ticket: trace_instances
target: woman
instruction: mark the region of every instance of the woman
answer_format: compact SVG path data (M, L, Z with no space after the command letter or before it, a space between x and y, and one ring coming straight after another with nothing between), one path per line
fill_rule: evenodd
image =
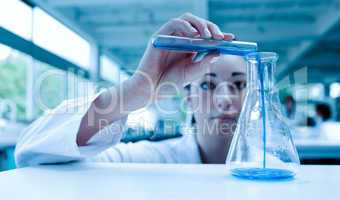
M149 44L136 72L130 79L97 95L89 102L76 100L64 102L52 112L40 118L29 127L22 136L17 145L15 154L17 165L22 166L83 160L115 162L153 162L176 163L224 163L232 136L233 129L241 109L245 84L245 64L242 58L235 56L223 55L209 55L200 62L196 63L192 61L194 53L178 53L156 49ZM161 86L170 82L180 86L190 83L186 100L196 122L197 134L193 135L185 135L180 138L156 142L143 141L135 143L119 144L123 126L128 113L143 107L160 96ZM188 13L174 19L163 25L156 34L187 36L230 40L235 37L231 34L222 33L215 24Z

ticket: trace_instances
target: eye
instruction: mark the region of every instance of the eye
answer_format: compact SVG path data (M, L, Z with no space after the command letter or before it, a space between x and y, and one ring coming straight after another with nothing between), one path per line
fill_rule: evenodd
M235 81L234 83L238 90L243 90L246 86L246 82L244 81Z
M234 84L228 84L228 88L231 93L234 94L238 91L237 90Z
M214 90L216 88L216 84L212 83L214 82L205 81L204 83L203 81L200 85L201 89L206 90Z

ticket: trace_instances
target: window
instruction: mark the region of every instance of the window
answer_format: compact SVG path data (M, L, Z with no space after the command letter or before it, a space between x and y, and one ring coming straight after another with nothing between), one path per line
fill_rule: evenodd
M51 66L33 59L32 57L2 44L0 44L0 117L4 115L1 107L4 103L14 105L17 119L22 120L33 119L37 117L45 111L53 108L66 99L79 97L94 94L95 88L95 84L71 72L63 71L56 68L58 66ZM28 40L31 40L36 44L78 65L88 68L90 56L90 44L81 37L37 7L33 9L20 1L13 0L7 2L0 7L0 25L6 29Z
M38 45L48 50L85 68L89 68L90 58L90 44L84 39L75 33L55 19L39 8L34 8L33 13L33 17L34 21L33 26L33 41Z
M315 99L320 99L324 98L324 85L320 84L314 84L312 85L311 85L309 94L310 98Z
M65 71L60 70L41 62L35 61L35 68L34 93L34 106L36 114L39 115L46 111L55 107L61 103L67 97L66 93L67 89L66 80L67 76Z
M115 83L118 82L119 78L119 70L120 72L118 65L109 59L107 56L103 55L100 58L101 67L100 72L101 77L104 79Z
M118 65L106 56L104 55L103 54L100 58L101 67L100 74L103 79L110 81L114 83L118 83L122 82L127 79L128 79L129 75L122 71Z
M83 78L79 75L75 75L74 73L60 70L43 63L37 62L37 69L35 85L35 106L39 115L44 112L54 108L59 105L63 101L69 99L74 99L82 97L89 97L95 95L95 87L94 83L88 80Z
M12 0L10 1L2 2L0 8L0 25L2 26L6 29L24 38L29 40L31 39L32 27L32 9L24 3L20 1L16 0Z
M298 84L294 86L294 95L296 99L301 101L304 100L312 99L313 100L320 100L324 98L324 88L323 84L314 84L298 85Z
M76 75L70 72L68 72L67 75L67 99L73 99L83 97L90 97L94 95L96 91L96 88L94 83L93 82Z
M7 57L8 59L11 53L11 48L8 47L4 45L0 44L0 61L3 61L7 59Z
M334 98L340 97L340 83L335 83L337 82L333 83L330 85L330 95L333 99Z
M0 44L0 101L7 104L11 104L15 105L16 119L26 119L26 93L27 69L31 62L31 57L18 51L12 49L4 45Z
M121 70L120 75L119 81L122 82L126 80L130 77L126 72L122 71Z

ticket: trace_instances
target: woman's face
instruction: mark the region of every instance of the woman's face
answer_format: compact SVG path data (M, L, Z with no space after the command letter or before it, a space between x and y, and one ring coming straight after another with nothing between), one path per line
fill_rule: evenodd
M218 55L220 56L210 57L204 60L201 65L203 65L206 70L198 79L192 82L188 102L195 118L198 131L198 137L199 142L210 142L216 140L215 142L221 142L225 143L232 134L237 122L242 106L243 99L245 94L246 80L246 63L242 57L229 55Z

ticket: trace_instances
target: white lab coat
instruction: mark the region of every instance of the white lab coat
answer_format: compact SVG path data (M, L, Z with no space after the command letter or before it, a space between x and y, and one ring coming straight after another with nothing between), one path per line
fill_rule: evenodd
M86 102L86 98L65 101L51 112L46 114L31 124L22 134L17 144L15 152L15 158L17 166L20 167L43 164L60 163L75 161L121 162L187 163L201 163L198 147L195 137L191 134L185 135L180 138L170 139L157 142L143 141L125 144L120 142L122 135L121 124L126 122L117 121L97 133L90 139L86 146L78 147L76 141L76 137L82 118L97 95Z

